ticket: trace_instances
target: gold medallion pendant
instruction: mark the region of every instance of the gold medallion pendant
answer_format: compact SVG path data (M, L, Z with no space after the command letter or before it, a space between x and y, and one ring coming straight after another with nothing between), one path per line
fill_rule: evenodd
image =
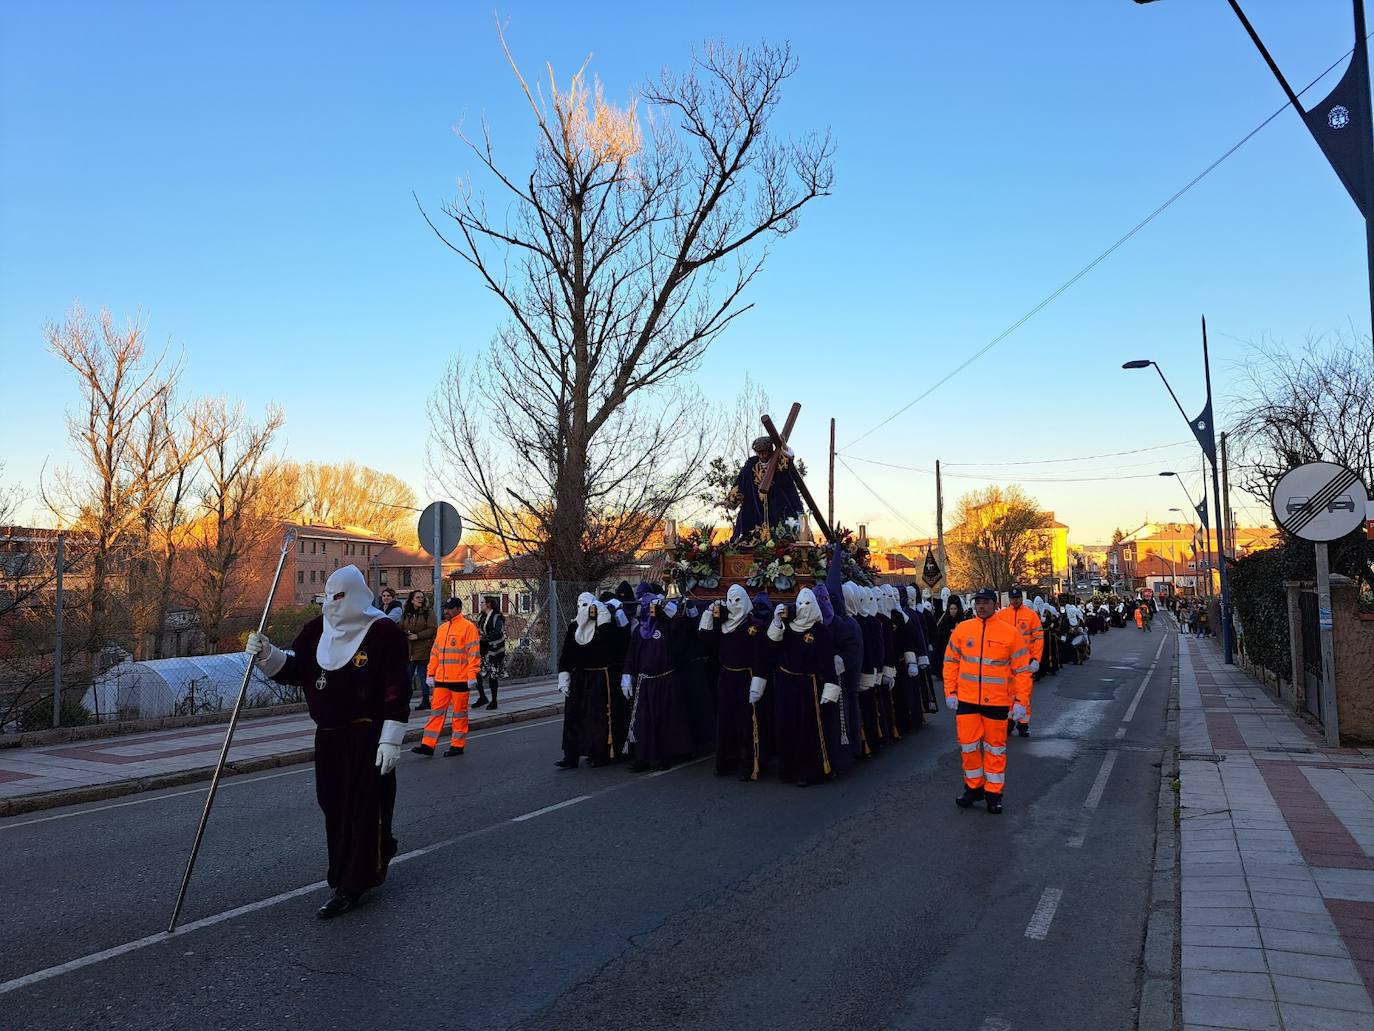
M357 668L362 668L366 666L368 662L368 656L366 652L361 650L353 656L351 661L353 666Z

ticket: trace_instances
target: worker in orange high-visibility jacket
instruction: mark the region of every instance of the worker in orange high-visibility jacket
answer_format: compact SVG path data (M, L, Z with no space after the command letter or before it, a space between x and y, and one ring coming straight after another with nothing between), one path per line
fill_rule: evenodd
M957 734L962 755L964 791L955 801L962 808L967 808L980 799L985 799L988 813L1002 813L1009 714L1019 721L1024 718L1031 688L1029 647L1023 634L1013 624L995 618L998 596L991 589L982 589L974 595L974 617L958 624L951 634L944 657L943 676L947 706L956 711Z
M411 750L418 754L432 757L452 706L451 740L445 756L464 755L469 724L468 711L470 691L475 690L481 664L480 649L480 634L477 626L463 617L461 600L452 596L443 605L444 622L437 629L427 669L427 683L431 689L431 716L424 728L421 744Z
M1025 638L1029 649L1032 691L1034 674L1038 672L1043 653L1044 641L1043 623L1036 610L1023 604L1023 591L1017 587L1012 587L1008 593L1009 604L998 610L995 617L1017 627ZM1021 737L1029 737L1029 724L1031 712L1031 692L1029 689L1025 702L1025 719L1009 719L1008 728L1009 734L1013 727Z

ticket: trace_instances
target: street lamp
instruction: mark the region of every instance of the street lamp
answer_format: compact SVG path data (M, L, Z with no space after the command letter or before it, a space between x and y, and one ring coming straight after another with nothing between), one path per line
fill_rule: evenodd
M1201 506L1195 504L1182 479L1175 471L1163 471L1158 474L1162 477L1171 477L1175 478L1179 486L1183 491L1193 509L1202 521L1206 537L1206 547L1210 551L1211 546L1210 529L1207 522L1205 510L1205 505ZM1207 593L1210 594L1210 571L1207 578ZM1181 511L1176 508L1171 508L1170 511Z
M1151 359L1138 359L1123 363L1123 369L1132 370L1154 367L1179 411L1183 415L1204 455L1211 465L1215 510L1218 514L1217 540L1218 546L1215 554L1218 559L1223 660L1227 665L1234 664L1232 635L1230 619L1230 596L1225 557L1222 545L1225 528L1225 506L1221 497L1210 375L1210 364L1205 315L1201 321L1204 377L1206 392L1205 404L1197 417L1189 418L1159 365ZM1211 531L1203 508L1198 508L1207 532L1208 566L1212 557ZM1206 499L1206 485L1204 477L1203 492L1204 506ZM1209 594L1211 585L1210 568L1207 575Z

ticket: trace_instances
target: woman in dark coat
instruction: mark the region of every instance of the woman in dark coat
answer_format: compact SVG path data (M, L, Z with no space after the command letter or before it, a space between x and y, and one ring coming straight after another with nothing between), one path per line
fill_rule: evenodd
M951 594L946 603L945 610L937 622L935 640L933 641L932 666L937 681L942 681L943 673L943 660L949 640L958 624L967 618L961 599L958 595Z
M426 681L427 664L437 629L437 619L423 591L415 590L408 597L402 612L400 626L408 641L408 681L413 692L417 685L420 693L419 709L429 709L428 689Z

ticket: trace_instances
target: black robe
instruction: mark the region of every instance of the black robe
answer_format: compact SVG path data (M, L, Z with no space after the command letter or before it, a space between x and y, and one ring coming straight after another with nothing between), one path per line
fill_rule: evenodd
M855 617L861 631L863 648L862 673L864 677L872 680L872 687L860 692L859 701L863 742L869 754L879 752L887 740L887 727L879 700L881 690L877 682L882 673L885 657L883 635L878 622L879 617L870 615L860 615Z
M305 624L293 642L285 664L272 680L302 688L312 720L316 723L315 748L315 774L317 801L325 816L328 857L327 883L341 894L355 896L382 883L398 846L391 830L396 791L396 772L381 775L374 761L384 720L406 723L409 714L408 643L404 633L389 617L377 619L366 632L351 660L338 670L326 672L324 688L316 687L322 672L316 660L316 647L323 632L323 617L316 617Z
M830 757L838 772L843 772L857 759L867 754L860 713L859 681L864 661L863 636L858 621L848 614L837 612L830 625L836 652L843 660L844 670L841 680L843 712L836 721L839 725L832 731L835 743ZM848 762L841 756L840 751L848 751Z
M620 684L622 654L619 650L623 639L607 623L596 626L591 640L583 645L576 640L576 622L568 627L559 656L558 672L569 674L569 693L565 702L562 745L565 758L574 762L586 755L595 766L606 765L619 751L615 728L621 721L616 710L627 708Z
M833 772L822 710L836 708L834 703L822 705L821 694L825 684L836 682L833 637L829 628L818 622L802 632L785 625L783 640L772 643L774 676L776 735L780 779L806 785L831 777Z
M684 668L691 629L686 618L669 618L661 612L653 618L642 618L632 631L624 668L633 686L633 702L629 739L633 745L637 766L656 765L664 767L689 756L693 750L693 730L688 698L687 672Z
M767 621L747 614L741 624L727 632L724 628L726 617L717 620L711 629L699 629L698 634L718 660L716 684L715 768L718 775L737 773L751 780L757 780L769 761L768 721L758 711L772 705L771 693L767 689L758 704L750 705L749 698L751 682L754 677L768 678L770 674L770 652L766 636Z
M778 466L772 484L766 495L767 513L755 479L762 471L759 457L755 455L747 460L739 473L736 485L741 501L732 539L738 541L752 537L766 524L769 529L789 519L800 519L803 511L802 502L795 481L790 458Z

